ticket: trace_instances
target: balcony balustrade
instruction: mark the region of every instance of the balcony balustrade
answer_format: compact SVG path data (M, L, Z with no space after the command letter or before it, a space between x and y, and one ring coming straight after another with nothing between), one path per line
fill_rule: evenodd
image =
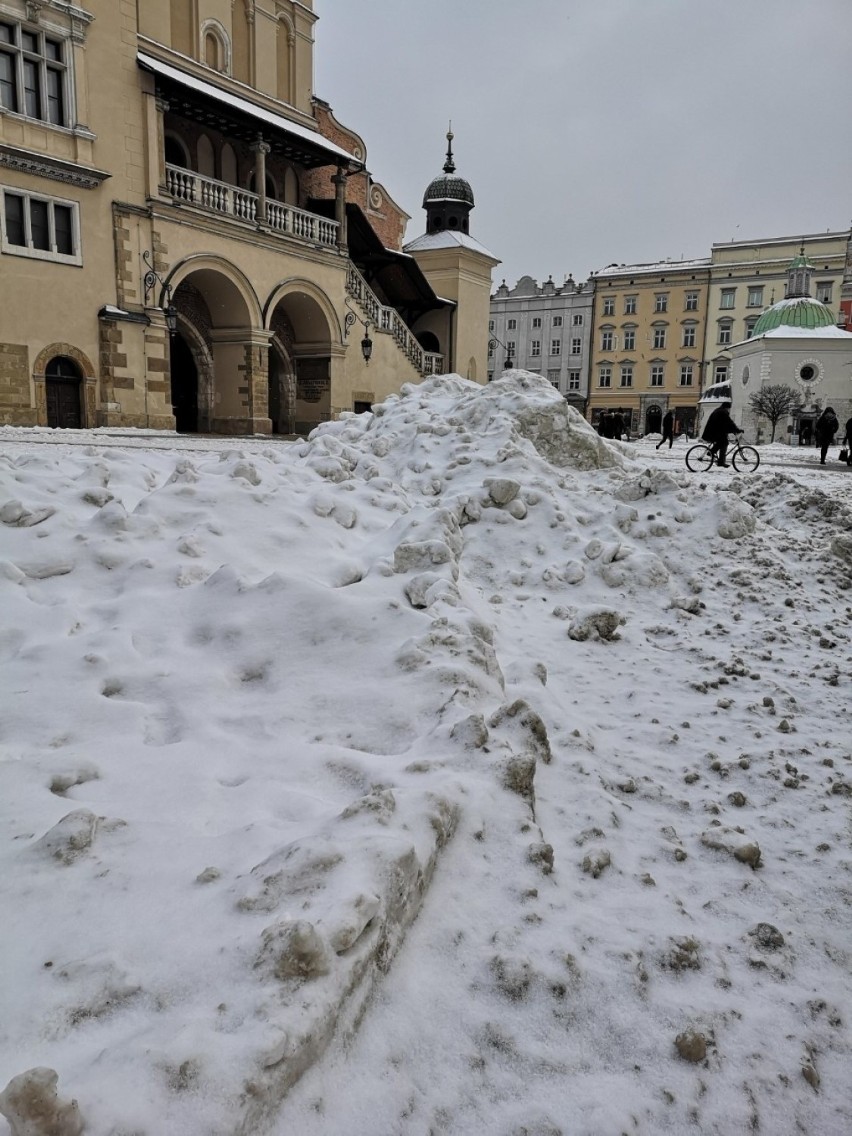
M166 188L174 200L252 224L258 224L258 195L187 169L166 164ZM265 228L317 245L328 247L337 247L339 223L275 200L267 199Z

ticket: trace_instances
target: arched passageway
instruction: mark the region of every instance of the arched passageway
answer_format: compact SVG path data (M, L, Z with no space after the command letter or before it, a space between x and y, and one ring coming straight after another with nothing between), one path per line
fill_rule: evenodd
M306 282L294 281L283 286L273 297L269 306L268 326L273 335L270 353L270 417L277 432L307 434L317 425L331 417L331 368L333 309L327 297L314 286Z
M170 356L171 390L172 410L175 417L175 429L181 433L196 433L199 429L198 385L198 370L193 352L189 344L182 334L178 333L171 337Z
M656 433L660 433L662 426L662 412L660 407L656 405L652 405L646 410L645 425L645 434Z

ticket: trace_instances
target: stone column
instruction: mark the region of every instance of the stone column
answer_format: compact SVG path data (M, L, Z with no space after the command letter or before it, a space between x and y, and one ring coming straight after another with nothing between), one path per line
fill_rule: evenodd
M255 187L258 198L257 213L256 221L260 224L265 224L267 219L266 176L266 156L271 150L270 145L263 140L262 136L258 134L258 139L251 148L256 155L255 174Z
M331 180L335 187L335 218L339 226L337 243L341 252L346 253L348 249L348 240L346 210L346 192L347 176L342 166L338 166L337 173Z

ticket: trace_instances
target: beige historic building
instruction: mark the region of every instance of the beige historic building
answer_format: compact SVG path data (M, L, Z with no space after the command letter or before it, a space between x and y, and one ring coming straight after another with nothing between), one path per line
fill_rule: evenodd
M433 192L433 244L402 246L408 216L368 172L364 140L342 124L313 91L314 0L88 0L88 8L65 0L0 0L0 423L66 426L128 426L235 433L302 432L344 411L365 409L406 382L447 369L485 381L492 257L468 235L471 200L460 213ZM454 216L466 241L439 237Z
M711 247L709 295L703 357L706 386L730 379L732 345L750 339L763 311L787 296L789 266L803 244L812 265L810 285L814 298L831 309L837 323L850 232L846 230L812 235L783 237L752 241L716 243Z
M595 290L587 415L594 424L605 411L619 411L626 419L632 432L641 434L659 431L666 411L674 411L676 432L693 430L701 384L701 367L710 273L709 259L629 265L611 265L591 275Z

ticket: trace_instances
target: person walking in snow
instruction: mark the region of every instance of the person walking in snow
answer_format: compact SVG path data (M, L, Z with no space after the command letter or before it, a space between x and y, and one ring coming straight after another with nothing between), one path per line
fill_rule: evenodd
M825 465L828 448L832 443L839 427L839 422L832 407L826 407L818 419L815 426L815 436L820 449L820 464Z
M724 402L711 413L702 433L702 439L712 445L719 466L727 467L726 459L728 443L728 437L730 433L740 434L744 431L737 427L730 415L732 402Z
M845 422L844 435L842 445L846 447L847 451L847 455L846 462L847 466L852 466L852 416Z
M621 440L624 432L624 422L622 416L619 412L614 412L611 417L611 437L617 440Z
M668 410L662 421L662 436L661 440L656 447L657 450L662 447L668 439L670 449L672 449L674 433L674 415L672 410Z

